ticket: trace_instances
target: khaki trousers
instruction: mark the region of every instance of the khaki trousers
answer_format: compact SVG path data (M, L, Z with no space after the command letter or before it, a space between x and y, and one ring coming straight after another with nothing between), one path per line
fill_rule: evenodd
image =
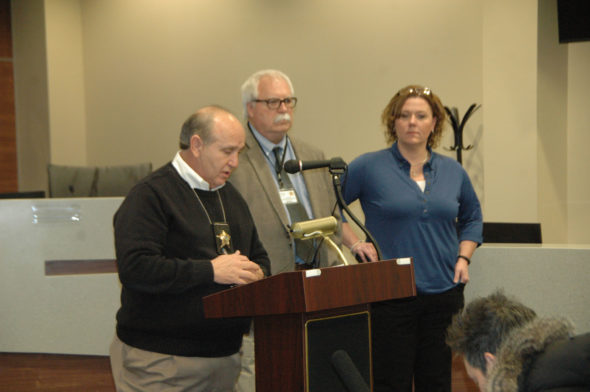
M241 352L241 371L237 383L236 392L256 392L255 373L255 353L254 330L252 325L249 333L243 336Z
M226 357L212 358L175 356L151 352L132 347L122 342L115 336L110 348L110 357L113 376L117 392L157 392L161 391L172 392L233 392L240 372L240 353Z

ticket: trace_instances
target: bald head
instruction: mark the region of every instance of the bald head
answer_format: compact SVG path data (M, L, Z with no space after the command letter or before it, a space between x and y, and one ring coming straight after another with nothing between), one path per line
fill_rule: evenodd
M226 109L213 105L199 109L184 122L180 137L181 156L187 164L209 184L212 189L224 184L238 164L238 155L245 145L245 132L240 121Z
M199 135L203 142L207 144L211 142L212 138L212 131L216 120L224 119L228 121L239 121L233 114L223 107L216 105L210 105L199 109L185 120L182 126L179 140L180 148L184 150L188 149L190 146L190 140L193 135Z

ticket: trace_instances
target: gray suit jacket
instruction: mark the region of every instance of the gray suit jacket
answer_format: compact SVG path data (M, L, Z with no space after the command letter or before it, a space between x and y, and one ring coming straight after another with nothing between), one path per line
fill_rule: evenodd
M271 273L275 274L294 270L294 254L288 228L289 220L284 207L281 201L273 175L258 143L250 130L246 126L246 145L239 157L239 166L232 174L230 181L240 192L247 202L252 213L259 236L271 260ZM332 215L332 211L336 202L331 177L327 169L315 169L302 172L307 189L315 219ZM298 160L325 160L324 153L308 144L289 137ZM328 248L327 244L322 244L320 251L320 266L324 267L340 263L335 252ZM332 239L339 245L341 241L340 236ZM337 209L335 216L340 219Z

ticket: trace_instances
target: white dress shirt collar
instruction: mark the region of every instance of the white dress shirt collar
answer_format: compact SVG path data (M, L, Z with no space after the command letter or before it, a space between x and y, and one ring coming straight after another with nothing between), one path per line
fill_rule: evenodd
M195 188L200 190L213 191L217 190L223 187L226 184L222 184L222 185L213 189L210 188L210 184L206 181L184 161L180 154L180 151L178 151L173 159L172 164L182 179L188 183L191 188Z

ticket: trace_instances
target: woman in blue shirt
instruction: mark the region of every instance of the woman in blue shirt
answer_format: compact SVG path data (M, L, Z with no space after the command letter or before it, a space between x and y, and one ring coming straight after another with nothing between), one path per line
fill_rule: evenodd
M440 141L445 119L444 108L440 100L429 88L412 85L398 91L383 111L382 118L390 148L362 155L350 163L344 182L343 194L347 204L359 199L365 218L365 223L381 249L384 259L407 257L413 258L418 297L373 304L372 312L373 368L375 391L412 391L412 380L416 391L451 391L451 352L445 342L445 332L454 314L464 306L463 288L469 279L468 264L473 253L482 240L482 216L479 202L466 172L456 161L432 151ZM346 223L343 228L343 241L357 257L364 261L377 261L377 254L372 244L358 239Z

